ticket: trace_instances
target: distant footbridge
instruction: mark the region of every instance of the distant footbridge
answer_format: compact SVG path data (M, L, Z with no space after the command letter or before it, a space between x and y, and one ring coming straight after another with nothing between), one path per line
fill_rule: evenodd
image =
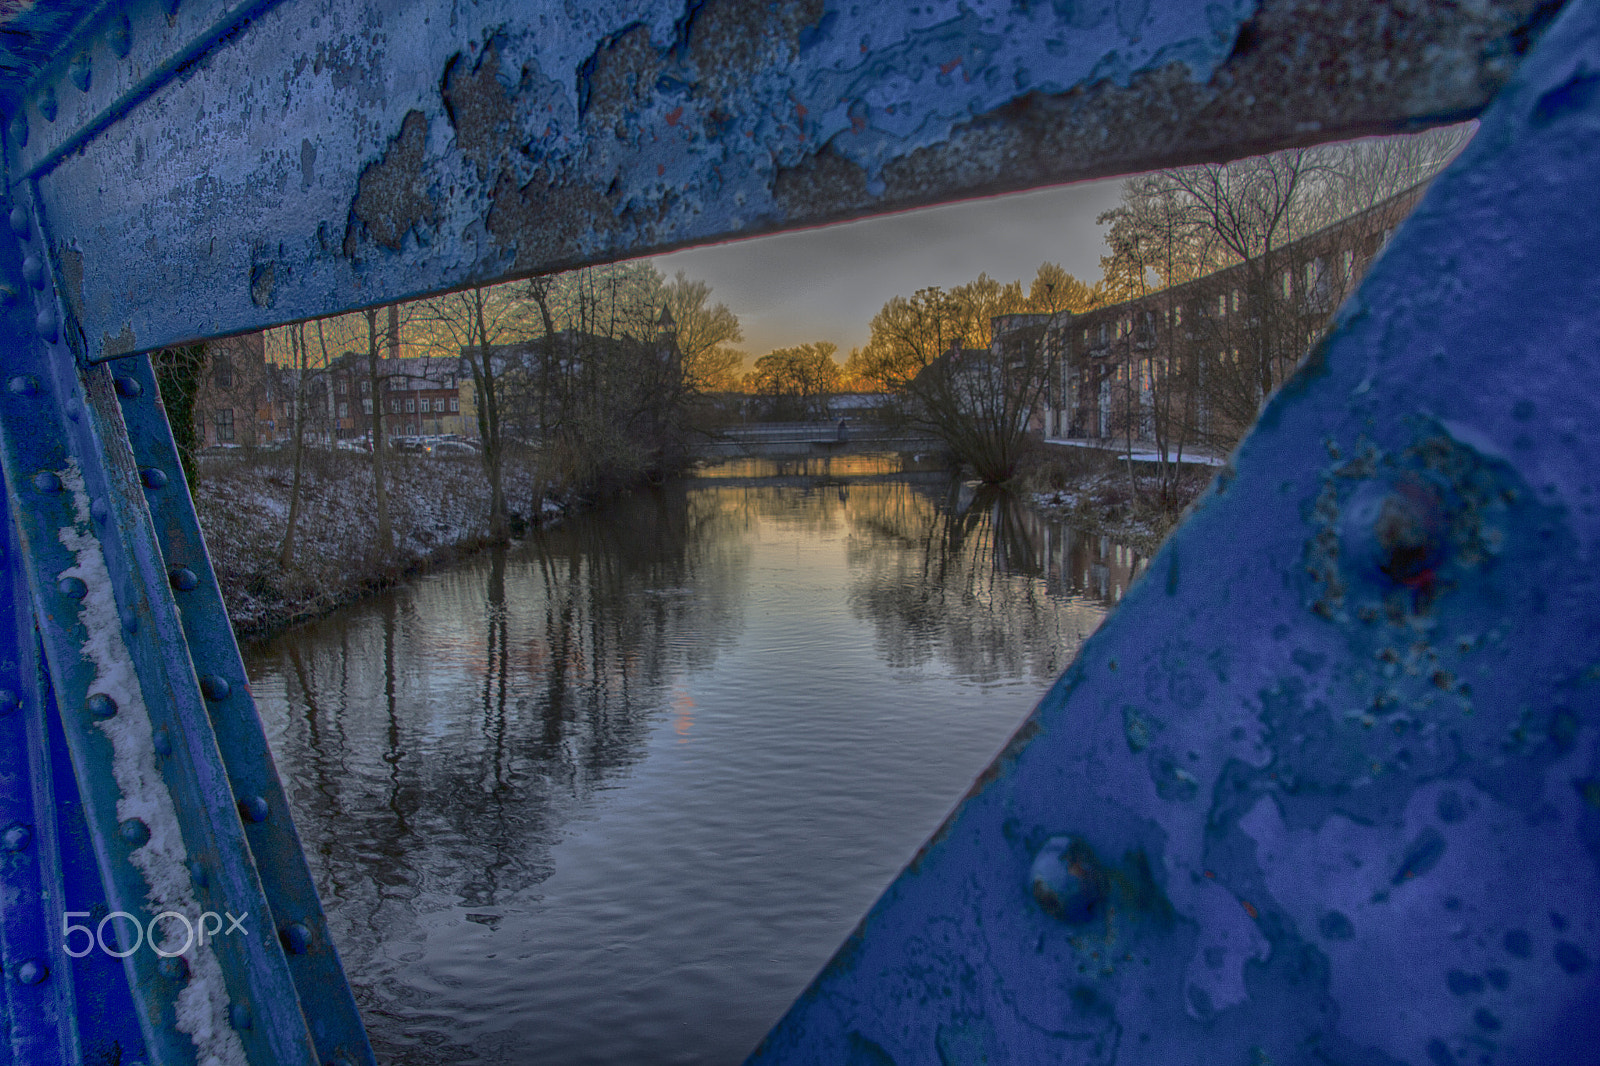
M747 423L726 428L695 444L692 449L698 458L793 457L885 451L910 452L941 452L946 447L938 438L901 427L887 426L879 423L848 420L771 423Z

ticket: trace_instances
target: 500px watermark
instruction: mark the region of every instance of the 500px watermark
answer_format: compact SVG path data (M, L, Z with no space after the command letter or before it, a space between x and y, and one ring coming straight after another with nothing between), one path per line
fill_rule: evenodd
M201 913L197 921L192 922L186 915L173 911L166 911L152 917L146 926L135 916L125 911L113 911L103 916L95 927L73 922L78 917L92 918L92 912L64 912L63 917L63 946L68 955L78 959L87 955L97 946L103 953L119 958L130 956L146 943L160 957L167 958L182 955L195 945L204 946L208 937L228 936L238 932L248 936L250 932L242 925L249 912L236 917L227 911L222 915L209 911ZM172 950L162 945L159 930L172 931L171 922L181 922L186 933L182 946ZM131 924L137 935L132 947L117 951L123 927L115 923L120 918ZM105 939L108 923L111 929L111 944ZM74 944L73 935L81 932L84 936Z

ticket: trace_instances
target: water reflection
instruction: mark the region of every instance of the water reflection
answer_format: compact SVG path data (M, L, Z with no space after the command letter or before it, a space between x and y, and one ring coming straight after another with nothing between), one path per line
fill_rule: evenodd
M337 941L384 1062L739 1062L1006 737L1142 563L1123 551L1041 521L1012 497L975 492L940 473L850 457L850 467L745 461L643 495L285 635L250 652L247 662Z

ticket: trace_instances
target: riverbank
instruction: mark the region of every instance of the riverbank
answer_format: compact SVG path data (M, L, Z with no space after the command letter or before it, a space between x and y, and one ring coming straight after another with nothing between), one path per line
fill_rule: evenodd
M1181 520L1188 506L1204 491L1217 471L1206 467L1184 467L1177 473L1168 501L1161 501L1161 484L1155 463L1135 463L1131 478L1126 466L1103 456L1055 449L1035 456L1018 478L1020 493L1047 518L1061 520L1086 533L1102 534L1150 557Z
M237 639L259 639L294 624L325 614L417 573L455 560L491 544L488 525L489 489L480 462L474 457L390 456L387 495L394 551L378 553L376 507L370 460L353 452L317 452L309 454L302 474L301 505L291 566L280 567L278 558L287 521L292 470L286 455L205 462L194 503ZM536 492L532 466L506 463L504 491L512 512L525 511ZM540 508L543 522L558 520L564 509L547 503Z

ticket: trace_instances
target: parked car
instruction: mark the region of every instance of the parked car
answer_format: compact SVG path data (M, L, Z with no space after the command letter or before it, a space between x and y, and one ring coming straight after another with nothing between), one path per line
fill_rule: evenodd
M426 450L428 454L439 456L476 456L480 453L477 448L465 442L449 440L438 440L427 446Z

